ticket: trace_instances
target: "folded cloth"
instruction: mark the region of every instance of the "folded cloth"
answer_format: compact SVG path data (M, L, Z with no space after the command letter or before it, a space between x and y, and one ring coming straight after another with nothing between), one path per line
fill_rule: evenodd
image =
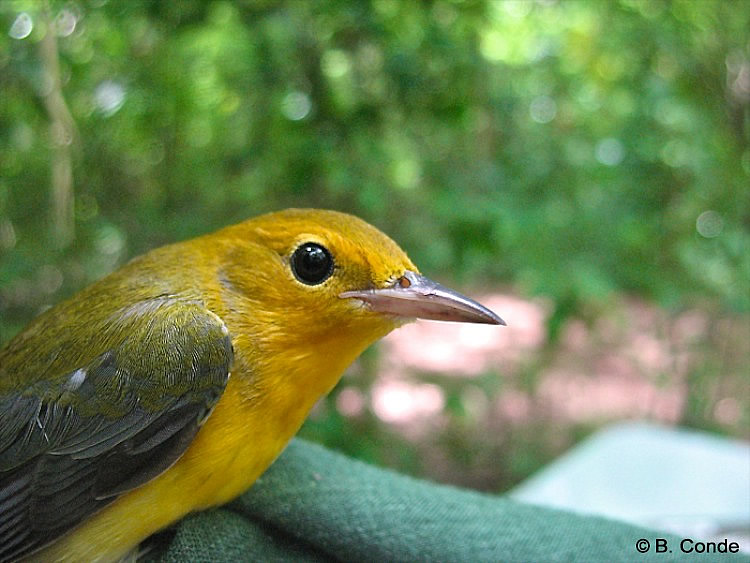
M202 561L220 562L253 561L462 561L675 561L687 558L680 548L680 538L616 521L520 503L505 498L423 481L365 464L306 441L296 438L266 473L245 494L225 506L191 515L176 525L171 534L162 534L161 544L147 559L169 562ZM658 539L666 541L668 552L656 553ZM648 550L642 554L636 549L645 547L648 541ZM713 554L725 561L727 554ZM738 559L750 561L745 555Z

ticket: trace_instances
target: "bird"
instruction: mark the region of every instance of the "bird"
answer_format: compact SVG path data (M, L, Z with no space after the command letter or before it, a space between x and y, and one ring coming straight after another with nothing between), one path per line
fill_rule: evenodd
M261 215L203 236L151 250L46 311L0 349L0 561L115 561L134 552L142 540L191 513L226 503L248 489L292 439L316 401L333 388L345 370L365 348L399 326L416 318L504 325L502 318L482 305L423 276L401 248L381 231L353 215L328 210L289 209Z

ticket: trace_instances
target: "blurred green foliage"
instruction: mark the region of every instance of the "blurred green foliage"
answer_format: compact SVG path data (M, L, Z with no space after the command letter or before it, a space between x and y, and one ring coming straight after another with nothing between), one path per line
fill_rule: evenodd
M4 0L0 7L0 341L8 341L34 314L149 248L196 235L259 213L288 206L329 207L358 214L391 234L429 275L466 285L511 284L524 294L547 296L554 305L548 328L551 344L567 318L598 311L623 292L645 297L675 311L702 302L718 310L745 314L750 310L750 110L750 12L746 3L720 0L522 1L279 1L269 0L152 2ZM346 433L329 416L327 436L334 443Z

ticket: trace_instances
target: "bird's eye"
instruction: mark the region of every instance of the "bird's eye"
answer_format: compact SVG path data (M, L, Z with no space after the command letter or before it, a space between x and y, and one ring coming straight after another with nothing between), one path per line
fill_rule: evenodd
M316 243L309 242L301 245L295 250L291 257L291 268L296 278L301 282L308 285L317 285L324 282L333 274L334 264L333 258L328 250L322 246Z

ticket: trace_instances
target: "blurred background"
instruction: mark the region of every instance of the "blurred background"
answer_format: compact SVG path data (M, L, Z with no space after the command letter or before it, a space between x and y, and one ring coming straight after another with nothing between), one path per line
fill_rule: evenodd
M263 212L290 206L325 207L355 213L398 240L425 274L480 299L508 321L507 329L419 322L401 329L367 352L313 413L302 435L367 461L431 479L500 493L509 489L598 429L617 420L646 420L750 439L750 11L747 3L718 0L522 1L202 1L159 2L3 0L0 4L0 342L6 342L36 314L150 248L210 231Z

